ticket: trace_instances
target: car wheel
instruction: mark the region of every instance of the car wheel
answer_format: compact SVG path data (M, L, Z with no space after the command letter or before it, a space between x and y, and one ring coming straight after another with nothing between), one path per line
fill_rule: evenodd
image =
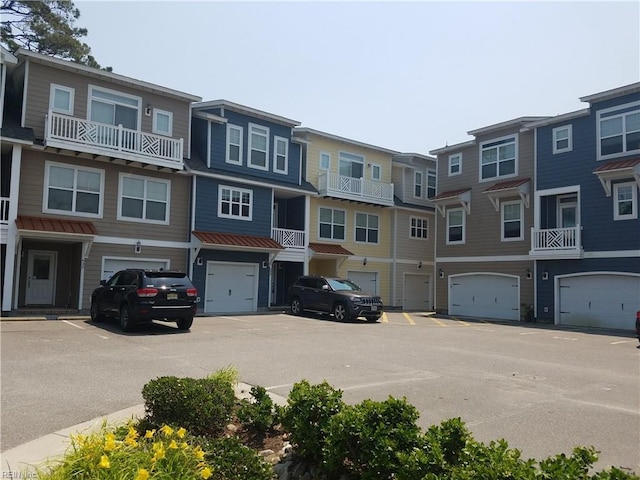
M120 327L123 332L128 332L132 331L135 325L135 321L132 317L129 307L125 305L120 308Z
M191 327L193 323L193 316L187 316L189 317L182 318L177 320L177 326L179 330L189 330Z
M349 316L347 312L346 307L344 303L338 303L334 305L333 314L336 321L343 322L349 320Z
M99 312L98 304L94 301L92 301L90 309L90 312L91 320L96 323L102 322L104 320L104 316Z
M294 297L291 302L291 311L293 315L301 315L302 311L302 305L298 297Z

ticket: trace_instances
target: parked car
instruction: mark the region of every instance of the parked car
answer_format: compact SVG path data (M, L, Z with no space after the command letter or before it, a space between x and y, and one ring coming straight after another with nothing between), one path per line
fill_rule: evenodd
M337 321L345 321L362 317L366 317L367 321L374 322L380 318L383 312L383 302L379 296L363 292L359 286L349 280L345 279L316 276L300 276L289 290L291 305L291 310L294 315L300 315L305 311L311 311L332 314Z
M636 316L635 326L636 332L637 337L640 342L640 311L637 311Z
M94 290L91 297L91 317L93 321L99 322L109 318L118 318L122 331L130 331L138 324L156 319L176 322L179 329L188 330L192 325L197 309L198 298L197 291L186 274L182 272L173 270L160 270L126 269L116 273L108 280L102 280L99 287Z

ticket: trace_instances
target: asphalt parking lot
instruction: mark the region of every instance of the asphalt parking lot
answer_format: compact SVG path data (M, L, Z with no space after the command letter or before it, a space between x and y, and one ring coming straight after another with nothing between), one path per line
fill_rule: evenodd
M240 371L241 380L286 397L292 385L303 378L315 383L325 380L344 391L344 399L351 404L367 398L406 397L421 413L419 424L424 428L452 417L461 417L476 438L485 442L504 438L525 457L540 459L563 452L569 454L576 445L592 446L601 451L597 469L612 465L640 472L640 348L631 331L623 332L569 329L533 324L516 324L448 318L413 312L387 312L380 322L371 324L365 322L337 323L326 317L296 317L286 314L197 317L191 332L179 332L174 325L158 322L125 335L114 324L95 324L85 319L1 322L1 451L71 425L142 403L141 389L150 379L164 375L200 377L232 364Z

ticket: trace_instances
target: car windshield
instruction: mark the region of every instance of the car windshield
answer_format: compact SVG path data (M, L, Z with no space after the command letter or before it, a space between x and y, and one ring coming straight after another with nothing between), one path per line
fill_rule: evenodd
M335 291L361 291L360 287L354 283L348 280L342 279L327 279L327 281L330 285Z

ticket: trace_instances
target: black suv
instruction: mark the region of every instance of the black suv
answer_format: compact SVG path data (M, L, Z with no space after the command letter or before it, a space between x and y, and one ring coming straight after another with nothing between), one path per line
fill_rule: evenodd
M349 280L345 279L316 276L301 276L289 289L292 313L299 316L305 310L323 313L332 313L335 319L339 321L345 321L355 319L359 317L365 317L367 321L374 322L381 317L383 310L383 303L380 297L363 292L359 286Z
M198 300L197 291L186 274L182 272L173 270L156 270L128 269L117 272L108 281L102 280L99 287L94 290L91 297L91 319L96 322L100 322L107 317L118 318L122 331L131 331L136 324L143 322L149 322L154 319L176 321L178 329L187 330L191 327L196 312Z

